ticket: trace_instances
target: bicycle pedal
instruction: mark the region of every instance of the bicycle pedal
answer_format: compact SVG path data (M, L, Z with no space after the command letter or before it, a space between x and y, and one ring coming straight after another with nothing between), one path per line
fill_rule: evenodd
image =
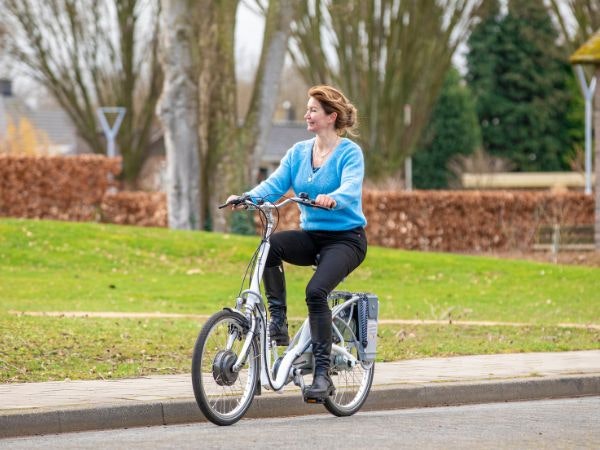
M333 396L335 392L335 388L334 388L324 396L316 396L312 397L307 395L307 392L303 392L303 398L305 403L314 404L324 404L327 397Z
M321 397L308 397L304 396L304 402L310 404L323 404L325 403L325 399Z

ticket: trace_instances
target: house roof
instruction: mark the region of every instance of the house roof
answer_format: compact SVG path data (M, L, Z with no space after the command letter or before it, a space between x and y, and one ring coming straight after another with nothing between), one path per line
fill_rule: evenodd
M600 64L600 29L587 41L572 54L570 58L571 63L576 64Z
M20 98L10 95L0 95L0 136L5 134L8 126L11 120L16 122L21 118L27 118L35 128L45 133L49 140L51 145L63 147L73 151L77 144L77 134L74 126L66 113L60 107L49 106L41 107L36 109L28 107Z
M30 112L30 117L36 128L44 130L47 134L52 143L59 145L76 145L76 130L67 114L61 109L39 109Z
M314 135L306 130L306 124L302 122L277 122L272 124L270 133L267 139L267 144L262 157L263 162L278 163L285 154L287 150L293 146L297 142L312 138Z

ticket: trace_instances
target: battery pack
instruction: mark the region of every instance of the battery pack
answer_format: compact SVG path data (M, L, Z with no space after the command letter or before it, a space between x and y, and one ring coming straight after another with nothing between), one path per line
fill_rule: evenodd
M366 362L374 361L376 357L377 339L378 315L378 296L368 293L366 294L361 294L361 298L358 304L358 313L359 335L358 337L360 341L359 350L360 359Z

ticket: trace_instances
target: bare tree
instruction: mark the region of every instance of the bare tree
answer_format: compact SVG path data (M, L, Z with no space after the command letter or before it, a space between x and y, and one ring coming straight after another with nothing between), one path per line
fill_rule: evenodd
M3 15L2 22L7 31L6 37L11 55L26 68L29 75L42 84L68 114L83 140L97 153L104 153L105 146L97 124L97 107L102 106L119 106L127 109L117 140L123 159L123 178L133 184L147 155L156 102L160 93L161 71L156 58L158 6L156 0L56 0L45 2L30 0L0 0Z
M270 0L268 8L265 12L266 19L265 23L264 42L256 77L255 86L247 115L244 123L245 147L252 150L248 152L246 181L251 182L257 179L259 164L265 149L273 118L284 65L284 59L286 54L291 31L290 24L299 12L300 0Z
M553 17L558 25L567 47L570 54L590 38L594 33L600 29L600 2L597 0L550 0L550 6Z
M197 95L197 121L194 127L198 135L200 211L200 228L209 220L213 230L224 231L228 229L228 216L215 207L229 193L240 192L252 183L270 125L277 98L277 92L289 34L289 28L298 0L290 1L270 0L265 10L266 20L263 48L249 108L242 123L238 122L236 88L234 46L235 21L239 0L225 0L218 2L207 0L190 1L187 11L173 6L178 2L162 2L163 8L178 14L192 25L196 38L192 51L192 59L197 62L196 71ZM165 95L163 107L169 109L183 108L183 104L176 104ZM165 127L173 127L169 132L173 135L178 132L175 124L165 121ZM165 60L165 64L179 64L172 60ZM178 206L169 204L170 210ZM160 29L167 33L171 31Z
M198 36L197 44L199 64L198 84L199 88L199 132L201 147L201 157L203 168L201 179L202 186L201 209L206 222L210 222L212 229L222 231L226 229L225 215L217 213L216 204L230 193L239 192L243 183L243 165L238 137L239 132L236 114L236 91L234 47L235 22L238 0L225 0L221 2L201 0L198 7L201 12L197 17L196 23Z
M156 109L164 125L164 138L167 161L167 186L169 227L179 229L197 229L201 227L199 175L200 171L199 139L197 130L198 122L197 60L194 53L196 46L196 34L193 26L187 15L192 8L193 0L162 0L162 9L160 22L161 60L165 75L162 95Z
M362 122L359 140L365 150L367 173L371 178L378 179L397 174L405 158L413 152L423 129L427 122L456 48L466 37L482 4L483 0L317 0L313 3L304 1L304 11L294 25L292 55L304 78L310 84L331 83L341 88L357 105Z
M211 221L212 229L223 232L229 228L228 220L230 216L216 209L217 202L229 193L240 192L255 182L258 166L271 124L289 35L289 25L294 16L298 1L270 0L265 10L265 28L259 65L253 86L250 104L242 123L238 123L236 91L234 47L235 15L238 1L231 0L217 3L208 0L202 8L202 18L199 22L201 31L199 43L201 64L200 81L200 133L205 171L204 184L205 191L203 207Z

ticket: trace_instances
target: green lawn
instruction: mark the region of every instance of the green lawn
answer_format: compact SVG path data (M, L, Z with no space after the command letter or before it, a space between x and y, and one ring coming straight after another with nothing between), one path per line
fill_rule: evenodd
M107 311L209 314L225 306L232 306L248 260L258 242L257 238L209 233L82 223L2 219L0 223L0 372L0 381L28 381L48 379L114 377L153 373L174 373L188 370L190 352L200 324L192 320L153 319L149 320L80 318L18 317L8 311ZM422 356L523 351L554 351L600 347L600 335L596 330L556 327L565 322L584 324L600 322L600 268L552 265L515 260L416 252L370 247L366 262L339 288L374 292L380 297L380 315L387 319L479 320L530 323L529 327L392 326L380 327L380 361ZM290 316L301 317L307 313L303 298L304 287L312 272L309 268L287 267Z

